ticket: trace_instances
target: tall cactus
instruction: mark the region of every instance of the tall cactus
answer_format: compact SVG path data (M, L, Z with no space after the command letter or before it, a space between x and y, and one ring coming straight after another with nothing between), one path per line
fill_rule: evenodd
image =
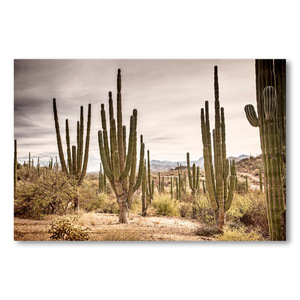
M14 143L14 191L16 191L17 179L17 141L15 138Z
M58 116L56 103L56 99L54 97L53 102L53 106L55 126L59 156L61 167L63 172L67 174L75 176L78 179L77 184L79 185L82 183L86 173L88 161L89 148L90 140L91 116L91 104L88 105L88 113L87 128L85 145L84 160L83 157L84 122L83 113L83 106L81 106L80 111L80 122L77 122L77 151L75 145L72 145L72 151L71 153L70 142L69 127L68 118L66 121L66 136L67 152L67 156L68 168L65 161L61 138L60 133Z
M214 66L214 82L215 104L215 128L213 131L214 166L213 164L210 126L209 115L209 108L208 101L205 102L205 114L204 112L204 108L201 109L201 126L204 160L204 165L206 181L206 185L209 197L210 203L216 214L216 219L218 228L221 232L224 224L225 224L226 212L231 206L233 196L236 173L235 166L235 161L233 160L231 164L230 186L228 191L227 180L229 173L229 162L226 156L225 122L224 109L222 106L220 111L218 77L218 67Z
M173 199L173 177L171 177L170 180L170 187L171 199Z
M267 201L268 213L269 235L271 240L286 240L286 205L285 184L286 168L285 170L286 154L286 61L281 59L269 60L262 60L260 59L255 61L257 114L253 105L249 104L245 106L245 110L246 116L250 124L254 127L259 127L260 138L264 170L264 185Z
M263 189L262 174L262 170L260 166L259 168L259 180L260 190L262 193Z
M190 155L191 154L187 153L187 165L188 175L189 185L192 192L193 203L192 207L193 217L197 216L196 215L196 202L195 204L196 199L196 195L199 188L199 176L200 172L199 169L200 169L198 165L197 170L196 172L196 166L194 162L192 169L192 173L191 174L190 165Z
M187 165L188 175L189 185L192 192L192 195L194 195L196 194L198 189L199 189L199 173L200 175L199 168L200 170L199 166L196 168L195 162L192 167L192 172L191 174L190 161L190 155L191 154L187 153Z
M144 162L144 151L145 145L143 142L143 136L141 135L140 143L141 143L138 175L136 179L137 151L137 111L135 108L130 118L130 129L128 147L126 156L125 149L126 151L124 136L125 131L122 122L122 110L121 87L121 71L119 68L117 78L117 126L114 118L113 109L112 93L109 91L109 113L110 135L108 138L108 130L106 120L106 116L103 103L101 106L101 114L102 130L98 130L98 136L99 148L101 159L105 173L116 196L119 207L119 223L128 223L128 211L132 203L134 193L141 185Z

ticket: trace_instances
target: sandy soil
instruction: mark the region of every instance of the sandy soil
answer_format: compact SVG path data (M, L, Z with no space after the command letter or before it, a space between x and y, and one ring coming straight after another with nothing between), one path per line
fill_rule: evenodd
M195 235L195 230L202 225L198 220L177 217L157 216L142 217L138 215L130 215L130 224L118 224L118 215L94 213L86 213L81 216L76 224L85 227L89 227L90 241L113 241L117 240L126 241L209 241L213 238L199 236ZM48 232L51 222L56 216L49 216L42 220L35 220L14 218L14 241L50 241L50 235Z

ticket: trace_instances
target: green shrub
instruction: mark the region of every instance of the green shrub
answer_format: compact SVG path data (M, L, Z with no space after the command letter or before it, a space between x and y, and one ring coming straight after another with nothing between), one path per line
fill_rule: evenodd
M158 196L154 199L153 204L158 214L163 215L174 216L178 215L177 205L176 201L175 201L170 198L170 195L163 195L163 194L160 196Z
M77 221L79 217L77 216L68 217L64 216L65 217L57 218L51 223L51 227L48 232L52 235L49 237L53 240L74 241L85 241L89 240L89 235L86 231L90 228L83 228L79 226L74 226L74 224L73 223Z

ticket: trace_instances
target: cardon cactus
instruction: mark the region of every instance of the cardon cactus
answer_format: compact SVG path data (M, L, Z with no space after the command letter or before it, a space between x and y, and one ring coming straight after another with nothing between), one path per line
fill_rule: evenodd
M53 106L55 126L59 156L61 167L63 172L67 174L75 176L78 180L77 184L79 185L82 183L86 173L88 161L89 148L90 140L91 116L91 104L88 105L88 113L87 128L85 146L84 159L83 156L84 124L83 110L83 106L81 106L80 111L80 121L77 122L77 150L75 145L72 145L72 151L71 153L70 142L69 127L68 118L66 121L66 126L65 124L66 132L67 158L68 163L66 166L60 133L59 123L56 103L56 99L54 97L53 102Z
M151 185L151 176L150 159L150 152L151 151L147 150L147 161L148 171L147 169L148 175L148 190L149 204L152 205L153 196L153 192L154 192Z
M17 179L17 141L15 138L14 143L14 191L16 191Z
M134 192L139 188L141 184L144 162L144 151L145 145L143 142L143 136L141 135L140 144L141 142L140 153L139 168L137 178L136 177L137 155L137 111L135 108L130 118L130 129L128 147L126 151L125 127L122 124L122 109L121 86L121 71L119 68L117 78L117 124L114 118L113 109L112 93L109 91L109 113L110 137L108 134L104 104L101 105L101 114L102 130L98 130L98 138L100 154L101 159L106 176L116 196L119 207L119 223L128 223L128 210L132 204Z
M146 212L148 207L148 204L146 200L147 184L147 174L146 165L146 161L145 161L143 166L142 183L142 216L144 217L146 216ZM148 190L148 194L149 196L149 192Z
M264 60L259 59L255 61L256 85L257 115L254 106L250 104L245 106L245 110L246 116L250 124L255 127L259 127L260 138L264 171L264 187L267 199L269 232L270 240L286 240L286 202L285 185L286 169L285 165L286 159L286 61L281 59L271 60L272 59Z
M235 165L235 161L233 160L230 167L231 171L229 188L228 190L227 179L229 175L229 161L226 157L225 121L224 110L222 106L220 110L218 77L218 69L216 65L214 68L214 82L215 104L215 128L213 131L213 146L211 142L211 137L209 115L209 108L208 101L205 102L205 109L201 108L201 127L203 147L204 165L206 181L206 186L210 202L210 203L216 214L216 219L218 228L221 232L225 222L226 212L231 206L232 202L236 175ZM212 152L212 146L214 151L214 163L213 165Z

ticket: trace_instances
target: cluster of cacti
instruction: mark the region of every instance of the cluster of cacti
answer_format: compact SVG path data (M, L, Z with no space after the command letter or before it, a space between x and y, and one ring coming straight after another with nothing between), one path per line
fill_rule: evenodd
M84 125L83 106L80 107L80 121L77 122L77 147L74 145L72 145L72 155L71 152L70 143L69 126L68 119L66 119L66 134L67 156L67 165L65 161L61 138L60 133L56 101L55 97L53 100L53 106L55 126L59 156L61 167L63 172L76 177L78 181L77 184L79 185L82 183L86 173L88 161L89 146L90 140L91 116L91 104L88 105L88 114L87 127L85 147L85 152L83 148L84 132ZM53 160L51 163L51 169L53 166ZM58 168L57 160L55 167ZM83 156L83 152L84 152L84 159Z
M122 110L121 87L121 71L119 68L117 78L117 126L114 118L113 109L112 93L109 91L109 113L110 137L108 137L108 130L106 122L106 117L103 103L101 106L101 111L102 131L98 130L98 135L99 147L101 159L106 176L112 188L116 195L120 213L119 214L119 223L128 223L128 212L133 200L133 194L141 185L144 162L144 150L145 146L142 134L140 141L141 142L140 153L139 168L137 178L136 177L137 153L137 111L135 108L130 118L130 129L128 147L126 155L126 128L122 123Z
M190 159L190 155L191 154L187 153L187 168L188 172L189 186L192 192L193 197L195 195L199 189L199 182L200 168L198 165L197 168L195 162L192 167L192 172L191 174Z
M285 60L262 60L260 59L255 61L256 85L257 114L253 105L249 104L245 106L246 117L251 125L259 128L263 162L264 168L264 183L267 200L268 213L269 233L271 240L285 240L286 236L286 206L285 183L286 139L286 64Z
M233 198L234 187L236 174L234 159L231 164L231 170L229 190L227 184L227 179L229 175L229 161L226 157L225 121L224 110L222 106L220 111L218 76L218 69L216 65L214 68L214 82L215 104L215 128L213 131L213 146L211 142L211 137L209 115L209 108L208 101L205 102L205 109L201 108L201 128L203 147L204 164L206 181L206 185L209 197L210 203L216 214L216 219L218 228L221 232L225 222L226 212L231 206ZM213 165L212 152L212 147L214 151L214 163Z

